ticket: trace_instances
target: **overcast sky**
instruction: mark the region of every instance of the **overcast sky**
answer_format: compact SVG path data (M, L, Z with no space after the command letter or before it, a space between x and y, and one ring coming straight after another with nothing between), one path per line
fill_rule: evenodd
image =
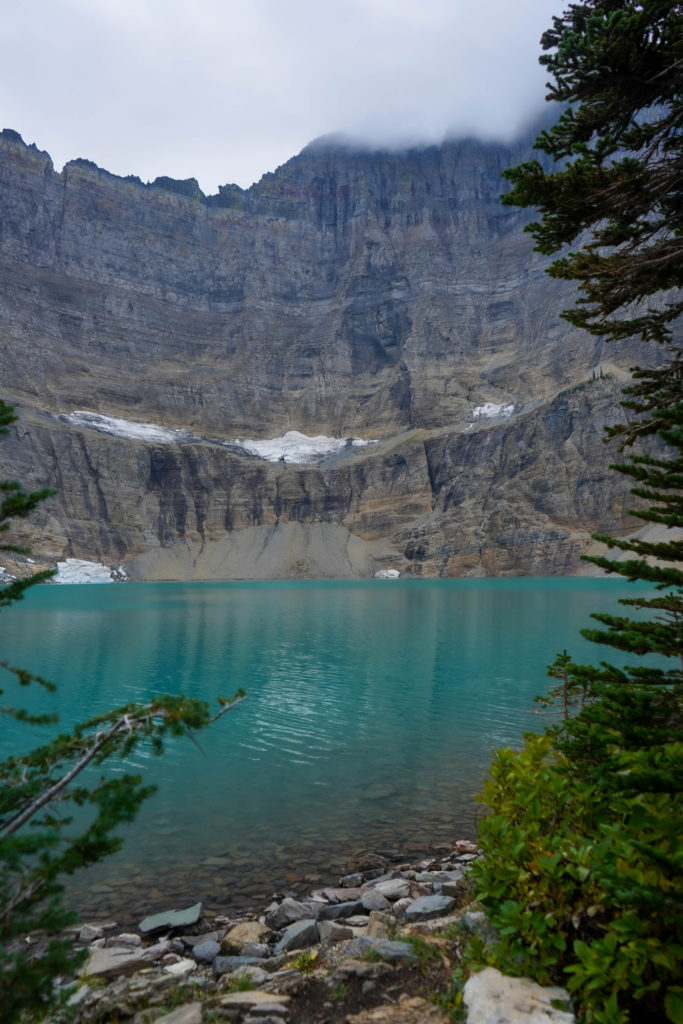
M136 174L146 181L165 174L176 178L196 177L205 193L216 192L218 185L235 182L245 187L290 158L318 135L339 132L379 144L440 141L447 135L474 133L486 137L508 138L543 107L545 74L538 64L540 34L568 4L563 0L191 0L3 0L0 12L0 127L12 128L50 153L58 170L70 159L84 157L117 174Z

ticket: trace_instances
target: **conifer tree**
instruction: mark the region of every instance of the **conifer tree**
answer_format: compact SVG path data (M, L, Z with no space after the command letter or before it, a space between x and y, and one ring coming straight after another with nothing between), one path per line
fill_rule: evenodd
M529 226L540 252L553 255L573 244L549 269L549 274L579 282L578 305L562 314L577 327L612 341L634 336L663 346L653 368L635 368L623 404L636 414L629 424L608 431L625 447L650 434L660 443L612 467L634 480L632 493L648 504L632 512L650 529L624 539L599 536L613 555L588 559L607 572L650 587L622 601L625 614L594 613L597 627L583 631L587 639L614 650L612 660L577 666L564 651L548 669L567 715L541 737L529 737L521 752L498 751L482 800L494 811L480 829L485 858L476 870L478 892L498 930L498 942L479 955L513 973L530 973L540 981L569 984L582 1023L603 1024L666 1020L683 1024L683 804L683 412L681 331L683 270L683 5L665 0L588 0L570 5L542 38L542 62L553 75L547 98L567 104L556 126L540 135L535 145L557 162L551 171L532 161L505 172L513 186L504 203L536 206L542 218Z

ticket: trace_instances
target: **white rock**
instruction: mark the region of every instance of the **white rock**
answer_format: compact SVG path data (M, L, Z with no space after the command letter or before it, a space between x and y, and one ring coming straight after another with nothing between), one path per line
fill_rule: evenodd
M393 901L409 897L410 895L410 884L409 880L402 878L395 878L378 882L374 888L384 896L388 900Z
M176 1008L167 1015L163 1017L164 1024L202 1024L202 1004L199 1002L193 1002Z
M79 1005L86 996L90 993L91 989L89 985L83 983L72 993L67 1001L67 1006L75 1007Z
M128 974L133 973L143 967L149 966L149 962L144 956L140 950L134 950L130 947L108 947L92 949L85 967L84 974L86 978L97 976L114 976L120 974Z
M542 987L528 978L516 978L505 976L495 969L489 967L469 977L464 989L464 1002L467 1009L467 1024L575 1024L574 1014L567 1010L559 1010L552 1006L553 1001L561 1001L565 1007L570 1007L570 999L566 990L556 987Z
M393 569L383 569L379 570L374 574L376 579L395 579L399 578L401 574L399 570Z
M181 976L191 972L197 968L196 962L190 958L183 958L174 963L165 965L163 969L165 973L175 976Z

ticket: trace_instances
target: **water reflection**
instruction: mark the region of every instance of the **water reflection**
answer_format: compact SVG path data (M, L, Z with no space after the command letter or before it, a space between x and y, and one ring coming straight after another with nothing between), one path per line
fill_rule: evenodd
M167 691L215 701L243 686L249 699L200 737L201 751L188 742L173 741L161 761L139 754L135 763L147 768L160 790L128 833L124 851L93 871L83 902L97 896L110 911L131 898L130 885L154 899L181 899L189 885L204 886L211 898L226 901L239 880L244 890L263 884L261 864L284 879L293 865L322 867L361 847L426 841L428 835L472 834L475 817L472 800L489 763L491 747L517 742L537 722L530 714L533 696L545 687L545 667L565 645L580 659L587 647L578 635L591 609L613 606L625 587L612 581L578 580L471 581L274 584L221 584L42 587L0 618L1 656L60 684L54 703L66 726L119 704ZM220 869L205 865L207 858L221 859L232 868ZM17 744L0 737L0 755Z

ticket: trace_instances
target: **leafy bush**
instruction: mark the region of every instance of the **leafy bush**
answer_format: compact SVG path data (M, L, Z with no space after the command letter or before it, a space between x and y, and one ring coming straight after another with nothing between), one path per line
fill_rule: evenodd
M666 999L671 1021L681 1021L677 1003L683 978L683 930L680 911L683 900L683 844L680 834L680 802L677 793L600 792L599 788L575 776L571 763L553 748L553 736L529 737L521 752L498 751L482 797L493 813L480 826L480 843L485 856L472 867L479 898L488 911L500 938L483 952L484 959L508 973L532 976L542 984L567 984L585 1021L606 1024L640 1021ZM683 745L674 742L655 754L658 772L679 774L683 763ZM643 769L643 753L621 753L619 772L638 773Z

